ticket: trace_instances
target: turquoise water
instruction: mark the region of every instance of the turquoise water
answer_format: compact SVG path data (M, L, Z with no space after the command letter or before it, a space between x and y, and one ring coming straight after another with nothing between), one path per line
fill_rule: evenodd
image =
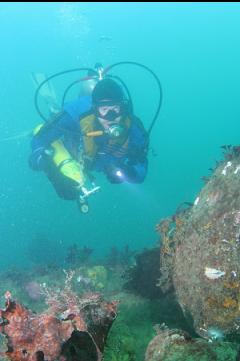
M240 3L234 3L47 3L4 3L0 4L0 36L1 42L0 93L1 105L0 128L1 177L0 186L0 217L1 267L10 267L14 265L29 265L33 260L29 254L35 252L44 258L43 247L48 258L61 256L68 245L76 243L94 248L95 254L101 256L113 245L121 247L127 244L134 250L155 245L159 238L153 228L160 219L173 213L181 202L193 202L203 184L201 178L221 155L220 146L224 144L239 144L240 123L239 93L240 75L240 52L239 48L240 32ZM30 72L44 72L48 74L71 68L86 66L91 68L98 60L105 66L121 61L135 61L145 64L156 72L162 83L164 95L163 105L158 121L153 130L151 144L157 156L149 155L149 173L143 185L112 185L107 183L102 176L97 175L102 191L90 200L90 213L84 216L79 213L74 203L59 199L43 174L30 171L27 160L30 152L30 139L23 134L32 130L40 121L34 107L34 89L30 76ZM157 93L155 84L145 73L133 67L121 67L117 72L128 84L134 101L136 114L148 125L156 107ZM64 85L64 79L55 83L56 90Z

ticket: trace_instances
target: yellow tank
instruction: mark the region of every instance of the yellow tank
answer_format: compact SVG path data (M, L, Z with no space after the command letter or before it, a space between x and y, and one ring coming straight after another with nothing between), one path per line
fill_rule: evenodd
M53 162L56 166L56 171L60 172L65 176L78 183L80 187L84 185L86 179L85 178L83 171L83 166L73 158L66 148L61 140L57 140L51 143L51 148L53 151L51 158ZM38 134L38 133L42 128L45 124L41 124L35 128L33 132L34 135Z

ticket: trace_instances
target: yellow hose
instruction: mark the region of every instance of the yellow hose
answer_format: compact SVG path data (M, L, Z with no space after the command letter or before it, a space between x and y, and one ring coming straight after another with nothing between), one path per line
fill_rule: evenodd
M105 133L104 132L100 130L101 131L93 131L86 133L86 136L89 137L96 137L101 136Z

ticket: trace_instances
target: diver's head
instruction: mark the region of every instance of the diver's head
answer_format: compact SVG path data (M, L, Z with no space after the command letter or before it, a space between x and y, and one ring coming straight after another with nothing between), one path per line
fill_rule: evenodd
M94 112L96 116L103 125L109 123L118 123L126 113L127 106L126 105L127 103L122 89L113 79L106 78L98 82L93 91L92 95L92 99Z

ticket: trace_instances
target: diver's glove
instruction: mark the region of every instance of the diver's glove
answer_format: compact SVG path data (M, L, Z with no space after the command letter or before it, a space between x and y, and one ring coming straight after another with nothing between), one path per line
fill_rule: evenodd
M127 164L123 164L125 165L122 165L117 173L120 178L122 178L123 181L130 183L134 182L137 176L137 173L133 165Z
M46 163L46 159L51 155L50 153L51 151L43 147L42 147L35 149L31 154L29 158L29 165L32 169L36 171L43 171Z
M112 183L121 183L125 182L130 183L141 183L143 182L146 175L147 169L147 162L146 158L143 162L136 162L132 160L128 159L126 159L126 160L118 165L113 165L107 168L106 173L108 180Z
M106 167L104 172L107 178L110 183L115 183L115 184L124 182L124 181L120 175L121 173L120 167L116 165L112 164L111 164Z
M106 172L105 172L108 179L111 183L115 183L116 184L125 182L129 182L136 177L136 172L134 168L130 163L126 161L125 163L122 163L117 166L118 165L112 165L107 167Z
M116 184L123 183L124 181L120 175L119 177L120 172L119 174L120 171L116 171L118 172L108 173L107 174L107 178L110 183Z

